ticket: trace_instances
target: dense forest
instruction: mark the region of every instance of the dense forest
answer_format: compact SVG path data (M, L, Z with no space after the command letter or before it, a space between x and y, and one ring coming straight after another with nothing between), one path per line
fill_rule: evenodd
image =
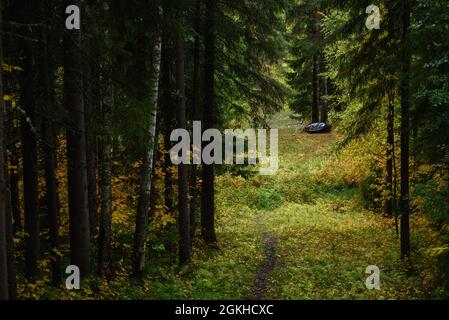
M449 295L449 6L446 0L317 0L126 0L0 0L0 300L35 299L447 299ZM210 130L278 129L279 169L272 175L259 174L261 163L209 161L173 163L174 129L184 129L194 135L196 123L201 123L202 145L217 160L218 149L210 150L206 143L217 139ZM365 283L369 265L380 271L380 285L373 291ZM324 123L328 132L312 134L303 131L310 123ZM194 148L186 153L189 161L202 153ZM80 270L81 286L71 280ZM243 153L250 155L250 137Z

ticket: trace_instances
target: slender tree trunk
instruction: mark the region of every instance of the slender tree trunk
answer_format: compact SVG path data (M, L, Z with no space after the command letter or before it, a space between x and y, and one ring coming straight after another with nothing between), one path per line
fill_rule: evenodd
M193 73L193 93L192 102L193 108L192 117L192 121L200 120L200 96L201 92L200 73L200 50L201 42L200 44L201 22L201 0L196 0L195 19L195 32L194 51L193 56L194 60ZM197 176L198 166L192 163L191 167L189 187L190 193L190 228L191 230L190 235L192 243L195 237L196 231L196 215L197 181Z
M94 119L94 110L93 97L91 93L91 86L87 85L88 89L86 93L88 100L86 104L86 116L89 121L88 125L86 127L86 140L87 170L88 192L89 221L91 238L95 237L96 228L98 223L97 214L97 147ZM90 76L89 81L93 80ZM90 66L88 70L90 73Z
M23 40L23 51L24 59L22 81L22 98L25 114L22 118L21 126L22 130L23 181L24 199L25 232L28 234L25 239L25 274L28 279L36 279L39 273L38 266L40 243L39 209L38 194L38 169L37 164L38 160L37 135L38 125L37 120L39 114L36 109L36 102L33 83L35 74L34 57L32 46L28 41ZM31 13L24 13L23 23L32 23ZM32 11L35 6L26 11ZM25 35L30 36L27 32Z
M327 123L328 119L328 115L327 102L326 98L328 94L328 78L325 74L322 77L322 91L320 112L320 122L325 123ZM325 58L323 53L321 56L321 72L322 74L326 72L326 63Z
M153 174L151 190L150 203L150 213L149 219L155 216L156 211L158 210L159 198L159 191L157 188L157 183L160 179L160 177ZM161 117L158 111L157 119L155 139L154 153L153 158L153 172L155 172L158 159L162 157L161 147L159 142L160 124L159 124Z
M192 245L196 234L197 225L196 210L197 188L197 175L198 169L197 165L192 164L190 169L189 182L190 199L189 204L189 210L190 218L189 216L190 228L190 238Z
M61 270L61 260L59 254L53 251L59 249L59 204L56 173L56 161L55 154L56 146L54 129L49 119L43 124L44 156L46 190L46 198L48 217L49 232L51 256L52 282L54 286L58 286L61 282L62 277Z
M169 151L171 148L170 136L172 128L172 116L174 118L171 88L171 63L172 57L170 45L170 38L167 31L168 27L164 25L161 68L161 81L162 93L161 97L163 122L163 126L162 131L164 139L164 196L164 204L168 211L169 212L174 212L174 206L173 197L174 191L172 173L171 171L172 167Z
M7 245L7 241L6 232L7 228L6 223L6 186L5 173L6 167L4 159L5 159L4 144L4 102L2 98L0 98L0 163L1 161L0 170L0 300L5 300L9 298L8 283ZM3 82L2 69L0 68L0 97L3 97ZM2 37L0 37L0 66L3 64L3 54ZM2 17L2 0L0 0L0 34L1 34L3 22Z
M17 286L16 279L17 275L16 260L14 246L14 234L13 227L12 208L10 188L8 185L9 178L8 174L8 170L5 170L5 181L7 186L6 199L6 230L7 252L8 286L8 291L9 299L13 300L17 299ZM4 163L7 163L6 158Z
M20 216L19 188L19 176L18 172L19 164L19 151L17 148L15 142L11 146L11 155L10 159L11 167L9 171L9 180L11 192L11 207L13 219L13 229L15 235L18 232L22 231L22 220ZM11 125L13 125L13 120L10 121Z
M393 195L393 159L394 137L394 105L390 103L389 107L387 121L387 134L386 157L386 165L385 186L387 195L386 196L384 206L384 213L388 216L392 216L393 212L393 206L394 202Z
M161 41L159 37L153 49L153 71L151 88L150 117L149 126L147 131L148 135L147 149L144 156L142 168L142 173L140 181L140 189L136 217L136 227L134 241L134 249L133 272L134 276L138 277L143 274L145 267L146 235L148 224L148 215L150 207L152 171L153 167L153 157L157 119L157 108L159 85L159 78L161 63Z
M11 201L11 206L13 221L13 233L15 234L18 232L22 231L22 223L20 213L19 188L19 181L20 179L18 171L19 165L19 156L20 150L17 148L16 141L13 141L10 146L10 156L9 160L10 164L9 173L9 181ZM8 116L8 124L6 129L9 131L7 135L10 140L15 140L16 127L14 119L14 113L11 108L6 113Z
M319 54L314 54L312 60L313 58L312 83L313 92L312 101L312 123L319 122L319 102L320 98L319 87ZM315 43L319 40L319 26L318 11L317 7L314 7L313 12L313 17L312 36Z
M97 80L93 75L93 69L97 67L94 62L90 40L86 40L87 51L89 52L89 57L83 65L84 69L84 77L83 81L84 89L84 96L86 120L86 149L87 171L88 193L89 222L90 228L90 235L93 240L98 222L97 215L97 153L96 132L95 128L96 124L95 114L96 98L93 93L93 82Z
M49 241L50 254L51 258L52 282L53 286L59 286L62 278L61 269L61 260L60 255L55 251L59 249L59 203L56 170L56 139L53 124L51 117L55 112L55 67L51 49L54 45L53 36L48 32L45 26L41 32L41 36L39 62L39 76L38 74L41 95L39 100L40 109L43 110L41 134L43 139L41 144L44 157L45 180L46 190L46 207L48 215ZM50 24L45 6L44 1L40 1L40 19L44 25Z
M313 87L312 108L312 123L315 123L319 121L319 78L318 74L319 66L319 59L317 55L314 55L313 58Z
M180 238L179 241L179 259L180 265L190 264L191 258L191 251L190 228L188 205L188 171L187 164L180 163L179 167L178 176L178 207L179 217L178 221ZM185 98L185 63L184 59L185 55L184 48L184 40L180 34L178 33L176 43L176 76L177 98L177 116L178 128L183 129L187 129Z
M164 204L168 211L169 212L174 212L175 208L173 195L175 191L174 188L172 169L173 167L171 161L169 152L168 152L171 148L170 131L164 129L164 147L165 151L164 158Z
M112 212L112 146L111 123L111 114L113 107L114 95L112 85L110 83L108 95L111 97L102 106L103 123L105 124L104 133L100 141L100 158L101 168L100 181L101 197L100 220L98 255L98 262L99 274L110 278L112 275L111 248L111 234Z
M82 275L88 275L90 272L90 235L88 201L87 163L86 156L86 125L83 95L82 66L81 49L82 43L80 30L68 30L65 34L64 40L65 50L64 85L65 102L68 113L69 125L67 129L67 149L68 171L69 214L70 226L70 236L71 264L76 265L80 268ZM66 5L76 4L81 8L81 0L75 1L66 1Z
M408 46L407 38L410 24L410 0L402 0L402 20L403 24L402 37L402 53L401 98L401 185L400 200L401 218L400 222L401 228L401 256L404 258L410 258L409 212L409 148L410 132L409 125L410 117L409 113L410 85L410 68L411 58Z
M205 129L213 128L216 122L215 89L215 53L216 11L217 9L215 0L205 0L206 7L205 22L205 48L204 87L205 94L204 101L204 117ZM202 182L201 205L201 228L202 236L206 243L214 244L217 240L215 230L215 215L214 164L208 165L202 164Z

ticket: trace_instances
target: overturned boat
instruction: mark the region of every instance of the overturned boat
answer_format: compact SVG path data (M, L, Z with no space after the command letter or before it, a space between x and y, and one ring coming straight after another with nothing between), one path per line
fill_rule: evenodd
M305 127L304 131L311 134L316 133L327 133L331 131L331 126L325 123L321 122L315 122L317 123L312 123Z

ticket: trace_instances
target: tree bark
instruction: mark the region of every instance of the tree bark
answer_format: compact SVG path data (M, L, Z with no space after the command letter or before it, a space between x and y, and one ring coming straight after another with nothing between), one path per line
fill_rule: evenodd
M312 123L319 122L319 102L320 98L319 89L319 55L314 53L312 60L313 60L312 81L312 87L313 91L312 98ZM317 42L319 38L319 26L318 11L317 7L313 7L313 19L312 32L313 42Z
M89 215L90 233L92 239L95 235L96 229L98 223L97 212L97 145L95 129L95 113L94 102L91 85L89 84L85 93L87 99L85 112L89 123L86 127L86 148L88 192L88 201ZM86 80L90 83L95 80L90 76L86 76ZM91 74L91 66L89 65L85 74Z
M410 209L409 206L409 161L410 119L409 109L410 89L410 68L411 58L408 46L407 38L410 24L410 0L402 0L402 21L403 25L402 36L402 52L401 63L402 67L401 82L401 185L400 200L401 218L400 222L401 230L401 254L402 258L410 258L410 241L409 218Z
M152 217L154 217L158 209L159 199L159 191L157 188L157 183L160 179L160 177L153 174L151 190L150 203L150 208L149 219L151 220ZM158 141L160 130L160 122L161 117L158 111L157 119L155 139L154 153L153 158L153 172L155 172L156 165L158 160L162 157L162 152L161 147Z
M22 231L22 226L20 213L19 190L19 176L17 172L17 169L19 165L17 154L11 156L11 166L16 169L11 169L10 172L11 203L13 219L13 231L15 235L18 232ZM14 145L13 151L19 152Z
M386 196L384 204L384 211L385 215L389 216L393 216L393 206L394 202L393 193L393 164L394 132L394 105L390 104L389 107L387 121L387 134L386 157L386 171L385 180Z
M43 110L41 134L43 139L41 144L44 157L44 162L46 193L45 197L49 232L49 244L51 260L52 282L53 286L59 286L62 278L61 269L61 259L60 255L57 251L59 248L59 203L57 182L56 169L56 139L52 117L56 113L55 104L55 73L54 56L52 56L52 49L54 46L54 38L48 31L47 27L43 27L41 33L41 37L39 61L39 81L41 94L39 99L40 109ZM51 24L47 16L44 1L40 1L40 19L44 25Z
M8 198L7 196L8 206L11 210L12 220L12 225L13 235L22 230L20 211L19 188L19 175L18 171L19 165L20 151L17 147L17 132L19 128L16 125L14 119L14 111L12 108L8 108L5 113L4 118L6 114L5 123L6 123L5 128L6 141L10 141L9 146L9 159L5 159L5 164L9 163L9 167L5 172L6 182L8 186Z
M8 274L7 253L6 220L6 185L5 174L6 167L4 159L5 159L4 144L4 114L3 87L3 83L2 68L0 68L0 141L0 159L1 163L0 168L0 300L6 300L9 298L8 283ZM2 37L0 37L0 67L3 63L3 54ZM0 35L2 30L2 0L0 0Z
M65 51L64 78L64 85L65 103L68 113L69 125L67 129L67 145L68 179L69 209L71 264L76 265L80 268L81 274L84 276L90 274L90 229L89 222L87 168L86 151L86 128L83 92L81 48L82 48L81 31L76 29L66 31L64 38ZM66 5L76 4L81 8L81 0L75 1L66 1Z
M101 137L100 144L100 168L101 172L100 177L101 201L100 210L100 227L99 231L98 258L98 271L100 275L104 275L109 279L112 275L111 248L111 234L112 212L112 145L111 122L111 114L113 107L114 101L112 84L110 84L108 95L111 97L102 106L102 112L104 127L104 133Z
M160 197L159 199L160 190L157 189L157 182L160 181L160 177L153 174L151 181L150 211L149 216L150 222L152 217L154 217L158 209L158 205L160 204ZM159 135L161 130L160 127L160 122L162 117L160 115L160 108L159 106L157 115L155 140L153 156L153 172L155 172L158 159L162 159L163 155L162 148L159 142ZM162 42L162 47L164 44ZM162 61L162 56L161 59Z
M162 90L161 99L162 110L161 114L163 118L163 126L162 130L164 141L164 161L163 165L164 173L164 204L168 211L169 212L173 212L175 208L174 207L173 197L174 191L172 174L171 171L172 165L169 152L168 152L171 148L170 134L173 126L172 123L172 119L175 115L173 113L174 106L172 101L171 84L171 72L172 50L170 47L170 37L167 30L169 28L164 24L161 67L161 86Z
M195 17L195 35L193 59L194 59L193 66L193 92L192 103L193 109L191 122L200 120L200 96L201 92L200 57L200 49L201 45L200 40L201 26L201 0L196 0ZM192 244L195 237L196 231L196 215L197 181L197 176L198 166L192 163L191 168L189 185L190 195L190 236Z
M322 75L322 95L320 98L321 103L320 112L320 122L325 123L327 123L328 119L328 113L327 102L326 98L328 94L328 77L325 75ZM326 64L324 54L322 54L321 57L321 73L324 74L326 71Z
M48 122L44 124L43 133L43 138L45 142L44 151L46 194L46 199L48 215L50 245L51 255L52 282L54 286L58 286L61 282L62 277L61 270L61 261L60 256L56 251L59 247L59 204L56 173L56 164L55 153L56 147L54 130L52 125L49 120Z
M147 148L143 159L142 172L140 182L140 189L136 215L136 226L134 242L133 275L139 277L143 274L145 267L146 236L148 224L148 215L150 207L152 171L153 167L153 157L157 119L157 108L159 85L159 78L161 63L161 40L159 37L153 49L153 70L150 98L150 118L149 125L147 130L148 136Z
M32 45L26 40L22 40L22 52L24 59L22 77L22 101L25 114L22 118L21 124L22 134L23 179L24 203L25 231L27 235L25 239L25 274L28 279L36 279L39 273L38 264L40 245L39 206L38 197L38 169L37 164L38 158L37 141L38 125L37 121L39 113L36 109L36 102L35 89L33 84L35 75L34 56ZM30 8L23 13L23 18L22 23L33 23L31 15L37 5L33 4L33 8ZM31 35L25 32L25 36L29 37Z
M83 65L84 70L83 75L85 113L86 117L86 150L87 172L88 194L89 221L90 229L90 238L94 238L98 222L97 213L97 144L95 110L97 97L94 97L93 87L93 83L99 80L94 77L94 71L97 67L94 61L95 61L93 50L90 39L85 40L86 45L85 46L88 53L88 58Z
M191 250L190 229L188 205L188 171L187 164L183 164L181 163L178 168L178 209L179 215L178 222L180 239L179 240L179 259L180 265L185 265L190 263L191 259ZM176 43L176 76L177 98L177 116L178 128L187 130L185 98L185 63L184 40L178 32Z
M6 199L6 231L7 253L8 290L9 300L13 300L17 299L17 283L16 279L17 275L16 260L14 246L14 234L13 227L12 208L10 186L8 186L9 177L8 174L8 170L5 170L5 181L7 186ZM5 158L5 165L7 162Z
M216 11L217 9L215 0L205 0L206 7L205 22L205 49L204 84L204 89L205 93L204 100L204 119L205 129L213 128L216 122L215 97L215 63ZM217 240L215 230L215 215L214 164L208 165L202 164L202 182L201 205L201 234L206 243L215 244Z

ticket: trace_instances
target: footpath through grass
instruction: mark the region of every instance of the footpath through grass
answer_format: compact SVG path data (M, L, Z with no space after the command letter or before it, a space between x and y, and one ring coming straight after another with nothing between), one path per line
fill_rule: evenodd
M336 136L332 134L324 135L307 135L295 129L284 129L279 132L280 166L277 175L268 177L257 176L249 179L227 175L217 177L217 232L221 250L203 252L204 247L196 250L193 268L170 285L159 278L149 286L153 288L151 296L156 298L241 299L250 298L256 276L265 263L265 245L267 233L276 239L276 263L268 278L267 291L263 296L270 299L401 299L438 298L443 294L438 287L434 260L420 250L437 241L435 233L424 217L412 216L411 223L413 251L412 256L413 270L407 275L399 259L399 242L396 237L394 220L364 209L357 186L326 181L323 171L335 152ZM367 265L377 265L381 271L381 290L368 290L365 286ZM163 295L158 289L165 288Z
M155 251L154 244L150 244L148 275L143 281L130 280L128 270L124 269L110 281L93 279L93 283L76 292L59 291L51 289L45 294L47 298L142 299L241 299L256 298L279 299L402 299L441 298L444 293L438 285L435 258L425 253L426 249L438 243L438 235L425 218L415 214L411 216L412 252L412 271L406 274L399 258L399 242L396 237L394 220L365 209L357 183L351 182L352 168L345 167L345 162L338 159L335 148L337 138L335 134L317 135L307 135L296 129L286 128L280 130L279 139L280 167L276 175L263 177L258 175L248 178L227 174L218 176L216 180L216 223L219 249L206 248L197 238L194 247L192 267L180 269L177 265L175 250L168 254L166 250ZM367 265L377 265L381 272L381 290L368 290L365 286Z

